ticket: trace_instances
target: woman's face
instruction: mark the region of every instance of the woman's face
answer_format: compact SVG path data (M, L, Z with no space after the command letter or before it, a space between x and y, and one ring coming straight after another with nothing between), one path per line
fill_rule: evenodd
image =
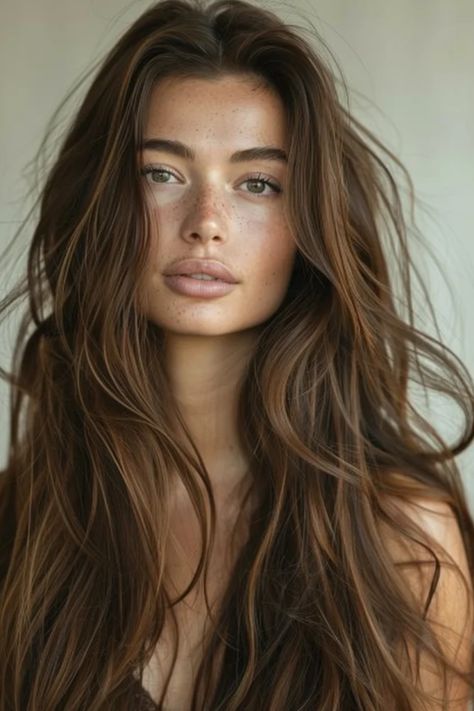
M152 235L149 262L142 291L147 317L166 331L191 335L222 335L250 329L266 321L276 310L285 296L293 266L296 247L284 215L287 165L285 160L264 157L232 160L233 154L255 147L272 147L287 155L286 117L281 99L274 92L256 88L250 77L225 76L215 80L187 78L160 80L152 92L141 159L142 170L149 167L154 170L142 175L149 191L149 207L155 230ZM183 259L205 259L224 264L237 281L223 294L206 298L199 293L181 293L164 273ZM182 143L188 147L190 155L184 155L157 143L157 139ZM194 290L207 289L211 282L182 277ZM145 145L153 138L155 147Z

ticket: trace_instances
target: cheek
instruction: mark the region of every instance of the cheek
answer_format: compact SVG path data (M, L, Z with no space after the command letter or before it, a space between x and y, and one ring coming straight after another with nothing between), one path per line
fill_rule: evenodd
M156 197L150 204L149 214L155 240L158 232L169 232L179 225L183 218L183 207L181 203L175 199L170 198L166 200L160 197L159 201Z
M253 261L256 271L270 283L276 281L280 282L291 276L296 252L296 247L289 226L282 216L281 218L264 222L252 221L247 224L247 234L251 236L249 240L249 258L253 257Z
M156 205L149 212L149 227L150 231L149 240L147 266L147 270L153 272L170 257L176 256L176 238L172 236L176 234L179 228L180 213L178 207L175 203L163 206L161 204L158 210Z

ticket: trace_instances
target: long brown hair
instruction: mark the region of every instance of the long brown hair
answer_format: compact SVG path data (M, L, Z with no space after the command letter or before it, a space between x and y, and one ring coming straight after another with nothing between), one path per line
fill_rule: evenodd
M417 272L407 244L418 232L408 221L395 171L407 179L412 210L415 192L405 167L344 107L335 73L314 43L270 11L241 0L164 0L147 9L120 38L101 64L64 137L41 190L25 276L0 304L1 314L26 295L29 302L16 339L12 372L1 371L11 387L11 430L7 465L0 478L0 707L17 711L132 709L133 672L142 673L160 637L171 600L163 580L171 470L179 472L199 517L204 547L194 583L208 564L216 517L209 475L175 404L163 367L161 329L147 320L140 309L138 289L146 267L151 222L138 157L150 93L155 82L164 76L213 78L239 72L257 78L282 96L289 124L287 215L298 250L294 270L284 302L262 327L243 382L239 403L240 430L252 467L249 491L259 503L252 515L249 538L239 554L196 681L193 709L255 710L413 709L424 697L404 656L408 639L435 660L446 677L451 668L427 614L441 567L433 541L392 503L423 495L450 505L461 529L472 577L474 573L474 527L455 458L474 438L474 385L465 367L451 350L416 326L411 285ZM433 564L427 599L415 605L380 535L382 527L422 547ZM416 405L409 389L413 383L453 399L463 413L464 425L455 443L448 443ZM210 682L219 642L226 647L214 685ZM474 689L474 670L464 677ZM189 446L176 436L185 432Z

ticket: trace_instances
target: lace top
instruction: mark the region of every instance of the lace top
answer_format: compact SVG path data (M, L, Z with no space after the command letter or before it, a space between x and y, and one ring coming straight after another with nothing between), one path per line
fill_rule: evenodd
M152 698L149 693L142 685L138 679L134 679L136 686L135 692L135 696L136 706L134 707L134 711L160 711L161 707L156 704Z

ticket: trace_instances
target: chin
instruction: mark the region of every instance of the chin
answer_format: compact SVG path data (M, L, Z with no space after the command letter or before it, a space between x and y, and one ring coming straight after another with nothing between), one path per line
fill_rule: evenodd
M194 323L180 323L178 326L175 321L173 324L166 324L154 321L157 326L162 329L164 333L171 335L205 337L233 335L256 330L266 321L246 322L234 324L228 322L224 324L197 323L195 319Z

